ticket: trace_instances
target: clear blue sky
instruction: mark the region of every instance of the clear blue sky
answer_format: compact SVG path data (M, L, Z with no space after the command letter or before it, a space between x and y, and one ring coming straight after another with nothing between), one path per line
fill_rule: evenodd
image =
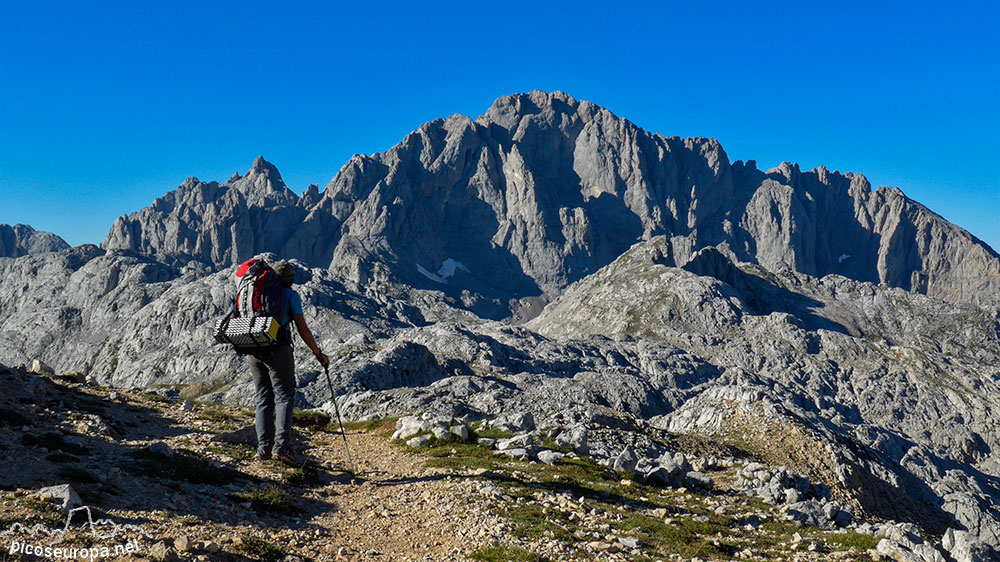
M810 169L818 165L864 173L876 185L893 185L1000 250L1000 10L995 2L488 2L335 3L331 2L0 2L0 223L24 223L59 234L72 244L99 243L116 217L140 209L190 176L219 181L246 170L259 153L278 167L290 187L300 193L311 182L324 186L351 155L386 150L423 122L455 113L477 116L501 95L538 89L559 90L599 104L647 129L669 135L716 137L732 159L756 159L763 169L788 159Z

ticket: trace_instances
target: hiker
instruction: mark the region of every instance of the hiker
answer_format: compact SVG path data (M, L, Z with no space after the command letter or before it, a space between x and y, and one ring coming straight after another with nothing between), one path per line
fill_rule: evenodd
M256 407L255 424L258 442L257 460L269 460L273 456L287 464L297 464L297 458L291 446L291 431L296 383L294 373L295 369L292 345L291 323L294 323L301 338L310 349L320 364L325 368L329 365L329 358L321 352L304 318L301 297L291 288L295 281L294 269L288 261L281 261L272 266L281 282L287 304L283 319L278 317L281 327L278 333L278 344L257 349L249 353L249 363L256 390Z

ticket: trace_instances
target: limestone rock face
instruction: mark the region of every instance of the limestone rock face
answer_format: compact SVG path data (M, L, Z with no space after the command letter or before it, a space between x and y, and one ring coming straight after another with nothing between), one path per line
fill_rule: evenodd
M316 232L337 226L342 233L329 265L360 282L374 277L373 261L387 264L395 276L410 285L431 288L460 288L500 301L552 294L610 262L643 236L660 232L699 233L702 238L719 241L725 212L721 203L732 198L733 189L727 156L713 139L678 139L652 135L596 105L559 93L534 92L501 98L477 120L458 115L425 124L386 153L354 157L329 184L306 224L317 223ZM462 264L462 268L446 269L450 261Z
M951 519L974 531L979 541L1000 545L1000 470L993 459L1000 444L994 420L1000 411L1000 310L960 305L832 275L818 278L784 269L776 274L758 265L730 261L724 251L705 247L679 269L656 263L668 240L656 238L634 247L613 263L569 288L525 326L549 338L591 341L597 338L636 338L647 346L660 341L687 351L720 371L702 382L681 406L653 419L652 425L674 433L723 433L785 418L788 425L803 424L814 436L831 431L821 454L835 456L831 469L869 512L892 512L892 501L913 502L924 523L936 519L939 533ZM895 484L907 489L905 498L888 499ZM992 476L981 477L980 471L988 466ZM795 441L784 437L783 448ZM842 445L852 439L856 446Z
M63 239L52 233L36 231L30 226L19 224L12 226L0 223L0 257L16 258L21 256L60 251L70 247Z
M286 188L275 168L259 158L247 174L220 185L191 179L144 210L118 220L102 246L147 254L194 258L220 269L266 250L332 271L361 284L396 280L409 286L463 295L468 308L484 316L506 317L532 305L530 299L551 300L567 286L612 262L637 241L664 234L673 240L666 259L684 263L697 250L711 246L725 247L737 259L776 271L785 268L818 277L832 273L953 301L1000 305L1000 258L992 249L894 189L873 190L864 176L818 169L805 172L788 162L765 173L753 161L732 163L716 139L667 137L647 132L601 107L560 93L534 92L503 97L476 120L459 115L427 122L386 152L351 158L321 193L311 186L301 198Z
M758 263L772 270L787 268L816 277L835 274L861 281L880 283L953 302L966 302L996 306L1000 301L1000 256L987 245L904 195L900 190L882 187L872 192L869 182L861 175L832 173L821 167L809 172L801 172L797 165L786 163L767 172L756 170L754 163L736 163L732 169L741 193L753 188L730 245L740 261Z
M237 263L265 251L278 252L293 235L306 214L298 196L286 187L277 169L259 156L244 176L235 175L222 185L214 181L206 183L190 177L177 189L155 200L151 206L131 215L117 219L101 246L106 250L125 250L147 255L192 259L221 268Z

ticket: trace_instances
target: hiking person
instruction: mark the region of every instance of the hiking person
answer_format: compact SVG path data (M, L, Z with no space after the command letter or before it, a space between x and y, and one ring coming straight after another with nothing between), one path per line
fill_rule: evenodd
M287 464L297 464L298 460L292 447L291 438L292 419L296 387L294 359L292 345L291 323L294 323L300 337L311 350L319 363L325 368L329 365L329 358L321 352L304 318L301 297L292 287L295 280L294 268L288 261L280 261L272 267L282 283L286 303L283 318L277 318L281 327L278 333L277 344L253 350L247 355L256 390L256 404L255 425L258 442L257 460L269 460L273 456Z

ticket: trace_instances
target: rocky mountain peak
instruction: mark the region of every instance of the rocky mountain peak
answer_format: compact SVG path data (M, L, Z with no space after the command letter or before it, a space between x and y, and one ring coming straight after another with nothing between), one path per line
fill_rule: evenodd
M575 115L581 104L571 96L559 91L550 93L538 90L532 92L509 95L498 98L488 110L478 118L476 122L487 127L491 124L497 125L509 131L514 131L523 118L535 115L547 116L551 119L555 116L564 116L571 117Z
M62 238L52 233L36 231L31 226L20 224L14 225L0 224L0 257L17 257L36 254L61 251L70 247Z
M247 174L254 173L262 174L275 177L277 181L281 181L281 177L276 167L272 164L264 159L263 155L259 155L253 162L250 170Z
M994 305L1000 302L1000 260L978 240L894 190L873 190L864 175L817 169L806 171L790 161L764 172L753 162L731 164L719 141L706 137L678 138L652 134L599 106L562 93L535 91L501 97L475 121L459 114L425 123L385 152L351 158L321 194L309 188L301 198L287 188L275 166L258 156L246 175L218 184L186 183L188 195L153 210L171 215L177 226L158 235L159 223L137 216L111 240L112 244L156 254L176 254L181 246L219 267L238 257L271 250L364 284L385 273L406 285L479 295L466 301L499 303L490 315L507 316L522 298L555 297L570 284L610 263L638 241L661 235L671 238L671 260L684 264L698 249L726 244L735 259L777 270L789 269L818 277L835 274L955 301ZM445 283L434 273L451 261L464 267ZM176 246L173 232L189 232L193 241ZM234 241L243 247L233 253L233 225L243 234ZM137 236L149 241L146 247L126 241ZM988 274L973 278L967 271L984 271Z
M243 176L236 172L223 186L214 181L206 183L191 176L175 190L157 199L151 206L116 220L101 247L109 250L128 250L148 255L177 257L196 260L221 267L244 260L259 252L280 250L291 235L291 231L307 214L297 195L286 186L276 167L259 156Z
M254 161L251 167L244 176L230 181L227 185L243 193L247 198L249 204L264 206L272 204L296 205L298 197L285 184L278 169L272 164L265 160L262 156L258 156Z

